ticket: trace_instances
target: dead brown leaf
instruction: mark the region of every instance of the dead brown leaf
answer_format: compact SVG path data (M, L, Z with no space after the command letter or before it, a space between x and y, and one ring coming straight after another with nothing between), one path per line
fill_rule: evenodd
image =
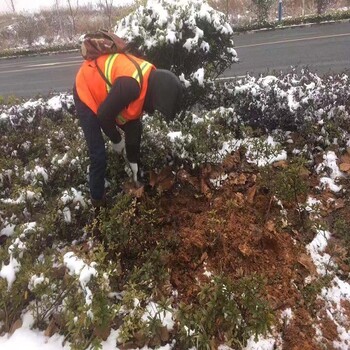
M94 329L94 335L95 335L104 341L106 341L109 336L111 331L111 327L108 325L106 326L96 326Z
M140 186L140 187L135 189L133 193L136 198L141 198L143 196L144 192L144 186Z
M340 162L343 163L350 163L350 153L347 153L343 154L340 158Z
M238 246L239 251L245 256L251 256L253 254L253 250L246 244L248 243L243 243Z
M169 331L166 326L162 326L161 328L160 326L160 337L162 342L166 342L169 341L170 337L170 335Z
M245 199L243 194L239 192L238 192L234 194L234 198L233 199L235 203L238 207L243 207L245 202Z
M270 221L267 221L266 225L266 229L270 232L275 232L275 223L273 221L269 220Z
M201 188L201 193L205 195L207 198L211 198L212 195L211 192L210 188L206 182L205 179L201 178L200 182Z
M146 344L147 340L147 338L143 331L136 331L138 332L134 333L135 344L140 347L142 347Z
M297 261L311 274L309 275L315 276L317 273L316 269L314 265L310 256L304 253L301 253L299 256Z
M174 176L172 168L169 166L167 166L162 169L158 175L157 180L157 182L159 182L163 181L168 178Z
M52 318L49 323L47 327L44 332L44 334L45 336L50 338L51 337L56 333L58 329L55 321L54 318Z
M21 319L17 319L12 325L9 332L10 335L13 335L16 330L22 327L23 323Z
M150 172L150 180L149 182L150 186L154 187L155 186L169 177L173 176L172 172L172 168L169 166L162 168L160 172L158 173L152 170Z
M309 177L311 173L306 167L302 166L299 171L299 176L301 176L303 178L307 178Z
M149 183L151 187L156 187L159 193L160 192L161 193L168 190L174 185L175 181L175 175L171 167L169 166L162 169L159 174L153 171L150 172L150 181Z
M157 334L152 337L152 338L148 340L148 344L147 345L152 348L159 348L161 345L161 339L159 334Z
M240 174L237 176L235 176L231 182L236 185L243 185L247 182L247 178L245 174ZM236 173L235 175L237 175Z
M143 185L137 186L132 182L126 182L123 187L124 192L132 196L137 198L141 198L144 192L144 187Z
M202 263L206 260L208 259L208 255L207 252L204 252L201 257L200 262L201 263Z
M222 164L223 168L228 172L232 170L236 165L240 163L241 159L240 158L240 154L237 150L234 154L231 154L227 156L224 160Z
M247 195L247 201L249 204L253 204L255 195L257 190L257 186L256 185L252 185L254 186L248 188Z
M342 163L339 165L339 169L343 172L349 172L350 170L350 163Z
M169 177L164 179L158 183L156 187L158 192L161 193L168 190L172 188L175 182L175 177L173 176L174 177Z
M278 168L283 168L283 169L288 167L288 165L287 161L283 160L281 160L273 163L273 167Z
M250 178L250 181L255 184L257 181L257 175L256 174L252 174Z
M340 242L333 242L327 247L326 252L327 252L333 257L334 257L337 262L337 263L341 261L346 261L348 253L346 248L342 246Z

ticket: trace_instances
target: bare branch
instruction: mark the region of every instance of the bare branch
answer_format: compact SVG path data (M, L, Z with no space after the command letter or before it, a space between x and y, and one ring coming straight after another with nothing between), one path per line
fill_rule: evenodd
M74 9L73 1L71 0L67 0L67 2L71 18L72 21L73 33L74 34L78 33L77 32L76 23L76 17L79 10L79 0L76 0L76 4Z
M15 0L5 0L7 5L14 14L16 12L15 7Z
M99 0L99 6L103 11L105 15L106 15L108 20L108 25L110 29L112 26L113 8L114 8L113 6L114 0Z

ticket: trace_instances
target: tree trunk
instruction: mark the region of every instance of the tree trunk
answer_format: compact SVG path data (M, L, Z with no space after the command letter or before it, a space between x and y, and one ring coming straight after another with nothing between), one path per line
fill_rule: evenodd
M317 14L320 15L324 13L329 3L329 0L316 0L316 4Z
M7 0L6 2L8 7L10 8L13 13L14 13L16 12L15 7L15 0Z
M71 18L72 21L73 35L77 33L76 22L76 16L78 12L79 8L79 2L80 1L76 0L76 5L75 10L71 0L67 0L68 5Z
M55 9L57 14L59 25L59 32L62 36L63 32L62 20L61 16L59 0L55 0Z

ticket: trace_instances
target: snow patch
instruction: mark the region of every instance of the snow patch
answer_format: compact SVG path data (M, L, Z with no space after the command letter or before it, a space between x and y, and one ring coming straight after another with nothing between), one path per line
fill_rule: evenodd
M79 258L72 252L69 252L64 255L64 265L68 268L70 276L78 277L81 287L85 294L85 301L87 305L91 305L93 297L93 295L88 285L92 277L97 276L97 270L93 267L97 264L93 262L89 265Z
M323 253L327 246L329 239L331 235L329 231L322 230L318 230L316 235L312 242L307 245L306 248L310 254L311 257L316 267L318 273L323 276L327 273L327 268L333 265L332 264L330 255L326 253Z

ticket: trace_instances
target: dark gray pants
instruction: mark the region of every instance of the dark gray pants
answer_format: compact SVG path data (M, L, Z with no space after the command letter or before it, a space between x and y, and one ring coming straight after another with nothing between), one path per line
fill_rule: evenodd
M106 164L107 164L105 144L98 118L92 110L79 99L75 89L73 92L76 110L87 144L90 158L89 181L89 185L91 197L94 200L99 200L103 198L105 190L104 186L105 182Z

